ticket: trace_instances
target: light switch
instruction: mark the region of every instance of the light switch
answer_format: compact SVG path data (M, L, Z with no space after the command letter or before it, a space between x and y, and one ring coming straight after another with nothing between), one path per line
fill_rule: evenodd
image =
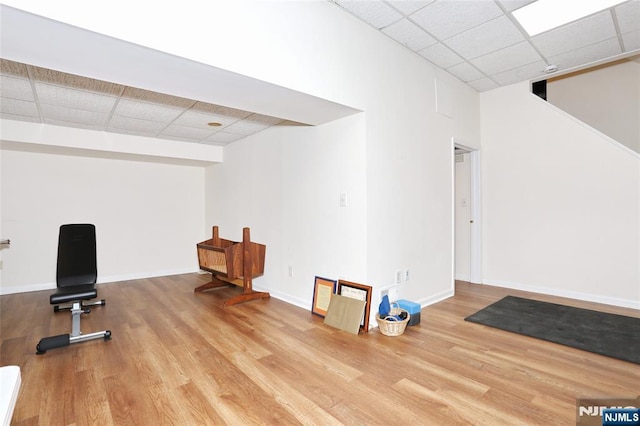
M340 193L339 198L339 206L342 207L347 207L347 194L345 193Z

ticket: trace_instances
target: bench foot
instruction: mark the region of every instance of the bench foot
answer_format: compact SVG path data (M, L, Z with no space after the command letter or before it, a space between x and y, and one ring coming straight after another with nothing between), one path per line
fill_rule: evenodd
M52 336L41 339L39 343L37 344L36 349L37 350L36 354L39 355L45 354L47 350L70 345L70 334L64 334L62 335Z
M85 334L81 334L77 336L73 336L69 334L65 334L61 335L42 338L36 347L36 354L39 355L45 354L47 350L68 346L71 344L84 342L90 340L102 338L106 341L111 340L112 334L110 330L103 331Z

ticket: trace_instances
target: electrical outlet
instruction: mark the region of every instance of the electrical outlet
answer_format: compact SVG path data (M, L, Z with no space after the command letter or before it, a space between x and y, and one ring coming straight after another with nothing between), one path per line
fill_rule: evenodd
M342 207L347 207L347 194L345 193L340 193L339 196L339 206Z
M294 275L293 266L290 265L288 268L288 271L289 277L293 277Z
M380 289L380 299L382 299L385 295L388 296L390 302L396 301L398 298L398 292L397 287L396 285L393 285Z
M410 276L409 269L405 269L404 272L404 281L409 281Z
M395 282L396 284L400 284L402 280L402 272L401 270L397 270L396 272L395 270Z

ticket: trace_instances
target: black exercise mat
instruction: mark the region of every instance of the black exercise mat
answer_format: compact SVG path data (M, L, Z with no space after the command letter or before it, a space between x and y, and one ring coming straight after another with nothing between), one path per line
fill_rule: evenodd
M640 318L636 318L522 298L511 296L507 296L502 299L466 318L464 320L540 339L635 363L640 365Z

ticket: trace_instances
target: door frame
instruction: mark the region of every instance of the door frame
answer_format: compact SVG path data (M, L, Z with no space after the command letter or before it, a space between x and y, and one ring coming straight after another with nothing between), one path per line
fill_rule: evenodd
M452 260L452 277L455 282L455 170L455 162L456 148L458 148L458 153L468 153L470 160L470 173L471 177L470 190L470 218L471 222L470 231L470 282L476 284L482 284L482 217L481 213L482 209L481 196L481 157L480 150L469 146L458 139L452 137L451 141L452 163Z

